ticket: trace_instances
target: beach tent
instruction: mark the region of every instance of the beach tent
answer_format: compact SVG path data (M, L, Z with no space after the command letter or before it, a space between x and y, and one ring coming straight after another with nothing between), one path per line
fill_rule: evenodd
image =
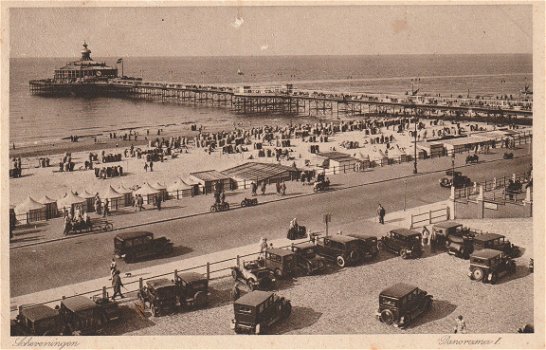
M80 193L79 192L80 197L84 198L86 202L87 211L90 212L95 210L94 205L95 194L93 194L89 192L86 190L85 190Z
M168 194L170 198L180 199L182 197L189 197L193 196L194 186L189 185L185 183L182 179L178 179L175 183L168 187L167 190Z
M123 196L123 200L122 202L123 206L131 206L133 203L133 197L132 193L133 191L125 187L124 185L120 184L120 185L116 187L116 191L122 195Z
M45 195L43 197L38 200L38 202L46 206L46 219L49 219L57 217L58 215L57 201L48 197L49 196Z
M71 191L67 193L61 198L57 202L58 208L62 208L63 211L76 213L76 211L84 212L88 210L87 209L86 200L78 195L76 195Z
M101 197L103 204L107 198L110 202L110 206L109 207L111 211L117 210L118 208L122 206L123 196L123 195L118 192L110 185L108 185L108 187L101 193L100 194L100 199Z
M18 223L27 224L33 222L39 221L46 220L46 206L38 202L29 196L23 201L23 202L17 205L14 209Z
M168 198L167 187L163 185L158 182L151 184L151 186L159 191L159 199L160 197L162 201L164 201Z
M139 195L143 196L144 204L155 204L157 199L160 194L160 191L154 188L147 183L143 183L145 184L140 188L138 190L134 191L134 195Z

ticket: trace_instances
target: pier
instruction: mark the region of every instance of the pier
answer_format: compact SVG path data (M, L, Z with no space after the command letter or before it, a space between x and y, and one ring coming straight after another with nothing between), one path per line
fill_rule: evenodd
M53 80L35 80L30 82L30 92L35 95L96 95L167 102L196 106L203 106L227 109L238 114L278 114L300 116L319 116L342 117L385 115L415 115L432 118L448 117L452 118L486 120L501 120L525 124L532 124L532 99L526 96L518 99L497 99L489 97L445 97L425 95L407 95L381 94L299 89L290 84L279 86L193 85L179 83L146 81L130 78L114 78L103 81L68 83L60 83Z

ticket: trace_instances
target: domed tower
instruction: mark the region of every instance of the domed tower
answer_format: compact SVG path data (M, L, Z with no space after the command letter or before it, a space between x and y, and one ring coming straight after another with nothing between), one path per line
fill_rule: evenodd
M86 42L85 41L83 45L84 49L81 52L81 60L84 61L91 61L92 59L90 55L92 50L88 49L88 46Z

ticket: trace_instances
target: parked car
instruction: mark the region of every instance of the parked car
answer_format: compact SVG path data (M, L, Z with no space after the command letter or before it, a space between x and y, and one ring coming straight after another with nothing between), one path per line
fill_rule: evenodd
M380 321L388 325L394 324L395 327L405 328L411 322L425 312L431 309L433 300L433 296L415 286L403 283L398 283L380 292L379 298L379 307L375 317Z
M139 288L138 297L142 304L143 309L147 309L147 305L151 309L152 313L155 317L176 311L177 305L178 288L174 281L164 278L158 278L160 279L148 280L144 286L141 278L139 281Z
M153 233L144 231L137 231L135 232L125 232L117 234L114 238L114 253L117 258L122 258L127 262L132 262L138 259L170 254L173 250L173 243L165 237L154 238Z
M102 301L98 303L90 299L83 296L73 296L75 297L66 298L61 301L59 311L65 328L64 333L68 335L93 335L102 332L109 322L118 319L120 314L117 303Z
M439 181L441 187L449 188L453 186L456 188L459 188L472 186L472 182L469 177L462 175L461 171L456 171L448 170L445 177L441 178Z
M237 299L234 303L234 318L231 322L231 327L237 333L263 334L272 326L276 323L289 317L291 313L292 307L289 300L279 296L274 293L262 291L252 291Z
M468 259L474 249L473 242L474 234L467 228L463 227L463 225L453 221L446 221L433 225L432 230L436 234L437 242L437 247L445 246L449 255L454 255L461 258Z
M247 285L250 291L257 289L264 290L269 290L274 287L276 280L274 272L258 260L246 261L248 262L243 261L240 265L233 267L231 272L234 280L241 282Z
M423 252L421 242L422 236L420 232L402 228L391 230L387 235L382 237L379 243L380 247L393 253L398 254L404 259L411 258L417 258L421 256Z
M291 250L276 248L269 248L265 253L265 259L259 260L263 265L269 269L274 272L276 278L282 279L292 277L295 272L295 259L294 254Z
M208 281L206 277L201 274L194 272L186 272L182 273L177 273L176 276L175 282L177 286L179 300L182 307L197 307L195 308L205 307L208 303L208 295L210 294L208 288Z
M10 332L11 336L55 336L62 335L64 326L58 310L42 304L35 304L33 305L22 305L18 307L18 313L15 319L10 321Z
M306 243L302 244L294 245L290 249L294 252L296 268L308 275L321 272L325 270L326 266L325 258L324 258L316 253L316 246L312 243Z
M481 281L485 283L488 282L492 284L496 283L499 277L503 275L515 273L516 269L515 261L511 259L508 255L501 251L493 249L483 249L474 252L470 258L470 266L468 275L471 280Z
M372 259L378 256L379 252L378 245L378 241L376 236L372 236L363 234L355 233L349 233L348 236L356 238L360 240L361 246L361 253L364 259Z
M330 261L334 261L339 267L344 267L348 264L356 264L362 261L362 256L361 249L362 243L360 239L348 236L340 235L326 237L316 245L316 253Z
M518 257L521 253L520 249L505 238L505 236L500 234L494 233L484 233L480 234L476 234L473 241L474 245L474 250L478 250L487 248L499 250L505 252L509 256L513 258Z

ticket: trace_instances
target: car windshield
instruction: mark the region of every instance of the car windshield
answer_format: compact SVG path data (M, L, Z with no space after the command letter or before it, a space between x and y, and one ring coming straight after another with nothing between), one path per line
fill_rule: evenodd
M472 257L470 260L471 264L478 264L485 265L489 265L488 259L481 258L477 257Z
M380 298L380 303L383 305L396 306L397 304L397 300L391 298L385 297L384 296Z

